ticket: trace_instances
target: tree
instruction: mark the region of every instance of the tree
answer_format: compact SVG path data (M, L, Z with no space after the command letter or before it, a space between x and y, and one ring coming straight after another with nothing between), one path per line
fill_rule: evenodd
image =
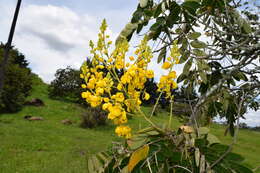
M12 48L10 49L9 58L5 68L5 79L4 81L5 85L3 86L2 93L0 97L0 112L14 112L19 111L22 107L27 96L29 96L30 92L32 88L32 80L33 76L30 69L27 64L29 64L25 58L25 56L16 49ZM0 44L0 61L3 59L4 49L5 46L2 44Z
M52 98L57 98L68 99L75 102L82 103L83 101L81 98L81 94L82 90L81 89L82 79L79 78L80 74L80 70L77 70L70 67L67 67L63 69L58 69L55 74L55 78L48 87L49 95Z
M158 63L165 61L168 53L169 48L176 40L180 48L182 54L180 63L184 64L183 73L177 78L179 83L183 82L184 86L190 90L197 87L200 96L196 101L193 112L190 119L190 124L195 125L202 115L213 116L219 115L226 118L228 122L228 131L234 136L234 124L244 115L245 111L249 105L254 105L255 110L259 109L258 105L255 101L256 96L260 94L259 67L259 56L260 52L259 37L259 19L256 12L260 9L256 6L248 1L245 2L237 0L226 0L217 1L201 0L177 1L166 1L162 0L157 3L151 0L141 0L136 10L133 14L131 21L122 31L117 40L118 43L125 38L130 40L134 32L138 33L145 31L149 38L160 43L154 52L159 52ZM144 26L151 26L145 30Z
M2 60L0 62L0 95L1 97L3 87L4 85L5 69L8 62L9 56L9 52L11 48L12 42L13 37L15 29L18 16L22 0L18 0L17 3L13 19L9 35L7 43L4 47L4 51Z
M162 126L157 122L150 118L153 112L149 116L139 107L142 103L141 98L148 100L150 96L145 87L145 83L154 77L154 71L149 69L148 65L151 61L153 56L151 49L148 43L148 38L146 35L136 49L134 56L127 57L127 53L129 45L125 38L118 41L115 49L111 53L109 47L112 42L108 40L109 36L105 33L107 25L103 20L98 36L99 38L96 44L90 42L92 60L91 58L92 67L83 64L81 77L84 78L86 84L83 88L87 89L81 94L92 107L102 106L102 109L106 111L108 119L112 120L116 126L115 132L118 136L126 138L125 142L115 144L109 152L101 152L93 156L88 159L88 171L91 172L181 172L185 173L188 172L200 173L213 172L244 172L252 173L253 171L242 165L243 157L237 154L231 152L233 145L237 139L235 134L233 143L230 146L222 145L215 135L210 133L208 128L199 126L195 116L198 112L201 118L204 112L201 106L199 110L193 109L191 119L194 126L184 125L180 126L178 130L174 130L171 125L173 114L173 100L174 96L172 91L178 87L175 81L177 76L174 67L179 61L181 55L179 46L175 40L171 46L170 56L166 59L161 68L166 70L166 74L162 75L158 83L158 89L159 95L154 106L155 109L162 95L169 99L170 105L170 112L169 121ZM142 117L150 126L140 130L132 136L131 129L127 124L128 120L127 114L138 115ZM239 115L243 112L242 100L237 106ZM124 72L120 78L116 72L116 68ZM199 95L197 101L191 107L196 107L201 100ZM117 87L117 92L112 94L111 90ZM126 63L127 58L133 62ZM107 73L103 73L103 69L107 69ZM124 31L123 35L130 32ZM132 28L128 24L127 29ZM204 106L205 102L199 103ZM189 91L194 88L186 89ZM229 112L233 113L234 109Z

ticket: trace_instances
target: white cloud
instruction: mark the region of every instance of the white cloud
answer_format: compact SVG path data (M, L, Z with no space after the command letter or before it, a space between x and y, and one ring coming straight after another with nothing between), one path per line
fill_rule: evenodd
M96 40L99 26L102 21L97 21L95 17L85 14L80 16L78 14L66 7L61 7L49 5L44 6L34 5L28 5L21 9L17 30L14 42L16 46L26 56L29 61L33 71L41 76L45 82L49 82L54 78L54 74L58 68L63 68L69 65L73 67L78 68L88 54L88 46L89 40ZM114 37L116 36L110 30L109 33Z

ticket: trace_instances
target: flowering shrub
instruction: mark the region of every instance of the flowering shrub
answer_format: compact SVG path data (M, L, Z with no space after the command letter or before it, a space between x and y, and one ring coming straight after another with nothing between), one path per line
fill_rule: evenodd
M93 156L88 159L88 171L92 173L95 172L137 172L178 172L183 173L190 172L199 173L232 172L236 173L241 172L253 173L251 170L241 165L243 158L239 155L230 152L233 147L219 144L220 142L215 136L209 133L209 129L205 127L199 127L194 123L194 127L183 125L177 130L170 129L173 113L173 99L172 90L177 88L176 80L176 73L173 69L174 65L179 63L181 55L176 41L170 48L170 55L160 67L168 72L160 77L157 90L159 94L151 114L152 115L162 95L170 100L170 114L168 127L161 128L154 123L140 108L143 100L147 100L151 97L146 91L145 82L154 77L154 71L147 67L153 57L151 49L148 44L148 38L145 36L135 51L135 55L129 57L126 55L129 47L128 42L122 36L119 42L117 41L115 49L110 54L110 49L112 42L108 40L109 36L105 34L107 26L104 20L100 29L98 41L96 45L91 41L90 43L92 58L90 66L86 61L82 67L80 77L86 81L81 87L87 91L82 92L82 97L93 107L101 106L107 113L107 118L113 121L116 126L115 133L119 136L126 138L125 144L117 144L113 146L110 152L101 152ZM127 125L127 114L140 114L149 123L151 127L143 129L132 135L131 128ZM119 76L117 71L124 72ZM103 70L107 70L105 74Z
M131 128L126 125L127 121L127 114L136 113L142 114L149 122L151 122L141 110L140 106L142 102L141 99L147 100L151 97L145 90L145 82L154 77L154 71L148 68L148 64L150 63L153 56L151 49L148 44L148 41L146 37L142 40L135 52L135 56L126 57L129 46L126 40L117 44L115 49L110 54L109 52L112 42L108 40L109 36L105 33L107 26L105 19L100 28L99 38L96 45L90 40L90 45L92 57L92 67L89 67L85 62L81 69L82 73L80 77L85 80L86 84L82 84L82 88L86 88L86 92L82 92L82 96L92 107L96 107L102 105L102 109L108 111L108 119L112 120L117 126L115 132L120 136L127 138L131 138ZM176 42L171 49L171 56L167 58L167 60L162 66L162 68L168 71L168 75L162 75L158 84L158 92L165 92L168 98L174 99L171 95L171 90L177 88L177 84L174 80L176 77L176 73L173 69L174 64L178 64L180 55ZM122 70L123 74L120 78L116 72L118 70ZM108 73L104 73L101 69L108 69ZM116 93L111 92L114 88L118 89Z

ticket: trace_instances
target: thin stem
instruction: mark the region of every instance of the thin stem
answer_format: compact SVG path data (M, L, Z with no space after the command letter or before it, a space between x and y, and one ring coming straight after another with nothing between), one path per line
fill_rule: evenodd
M164 131L153 123L145 114L140 108L139 106L138 109L139 112L145 119L151 126L152 124L152 128L153 127L160 132L164 134Z
M169 119L168 128L171 128L171 124L173 115L173 96L171 96L170 103L170 115Z
M150 119L152 117L158 104L163 92L164 91L161 91L157 99L156 98L156 102L150 115Z

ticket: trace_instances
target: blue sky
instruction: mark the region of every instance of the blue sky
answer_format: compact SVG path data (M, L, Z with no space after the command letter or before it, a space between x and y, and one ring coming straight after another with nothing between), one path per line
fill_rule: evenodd
M97 37L98 29L102 19L106 18L109 28L108 32L114 40L127 22L128 23L130 18L138 3L138 0L53 0L23 0L15 34L14 37L13 43L26 57L29 60L32 71L39 75L46 82L50 82L54 77L55 71L60 68L64 68L69 65L76 68L80 66L89 52L88 46L89 40L95 40ZM0 42L6 42L12 19L17 0L0 0L0 9L1 13L0 18ZM247 115L247 120L242 120L252 126L260 125L260 112L249 111ZM162 74L162 71L158 71L157 64L153 63L151 67L156 70L156 74ZM182 66L177 67L177 74L180 74Z

